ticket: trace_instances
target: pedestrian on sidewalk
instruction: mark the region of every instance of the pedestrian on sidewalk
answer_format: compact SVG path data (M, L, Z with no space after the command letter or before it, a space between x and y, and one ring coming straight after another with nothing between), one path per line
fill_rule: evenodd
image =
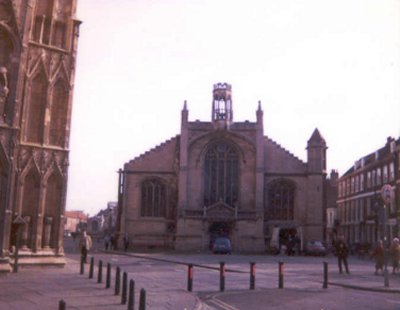
M371 256L375 259L375 275L378 275L378 272L380 269L383 275L384 256L384 251L385 251L382 240L378 240L377 244L373 251Z
M83 230L79 241L79 246L81 254L81 258L85 264L86 262L87 264L87 254L90 249L91 249L92 245L92 240L85 230Z
M342 267L342 263L343 263L347 274L351 273L349 271L348 262L347 260L349 252L349 248L345 240L343 235L340 235L336 241L335 242L335 251L338 258L338 265L340 274L344 273L343 272Z
M105 251L108 251L110 245L111 239L111 238L110 234L106 234L105 238L104 236L104 241Z
M396 274L396 272L399 272L399 268L400 252L400 243L398 238L394 238L392 242L390 247L389 252L391 256L392 262L392 274Z
M125 252L127 252L129 245L130 241L129 239L129 235L126 233L125 232L123 240L124 244L124 248Z

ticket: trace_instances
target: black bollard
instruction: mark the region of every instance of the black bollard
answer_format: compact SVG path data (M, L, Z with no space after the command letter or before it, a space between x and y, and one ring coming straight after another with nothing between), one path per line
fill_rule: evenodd
M114 294L117 295L120 293L120 267L117 267L116 269L115 286L115 290Z
M91 257L90 261L89 274L89 279L92 279L93 278L94 268L94 257Z
M250 290L254 290L255 288L255 262L250 262Z
M140 292L140 293L139 310L145 310L146 308L146 291L142 288Z
M80 265L80 274L84 274L84 260L83 256L81 256Z
M110 288L111 274L111 264L109 263L107 263L106 278L106 284L105 288Z
M133 310L134 308L134 286L135 284L133 280L131 279L129 283L129 288L128 305L128 310Z
M283 275L284 271L284 264L283 262L279 262L279 289L282 289L284 286L284 279Z
M100 283L102 282L102 260L99 260L98 273L98 278L97 282Z
M123 274L122 286L121 303L122 304L126 304L127 300L127 274L125 271Z
M328 264L327 262L323 262L324 270L323 288L326 289L328 288Z
M59 302L59 306L58 309L61 310L65 310L66 308L66 304L64 300L62 298Z
M192 292L193 286L193 266L194 265L190 264L188 266L188 277L187 288L189 292Z
M225 289L225 262L220 262L220 291L224 291Z

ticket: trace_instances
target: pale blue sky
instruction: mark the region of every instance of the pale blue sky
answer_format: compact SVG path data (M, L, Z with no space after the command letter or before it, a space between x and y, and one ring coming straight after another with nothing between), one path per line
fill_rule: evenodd
M67 209L81 209L93 215L111 201L116 200L117 171L126 162L179 133L180 127L180 113L185 99L188 103L189 120L210 121L212 84L218 82L232 83L234 120L254 120L258 100L262 101L265 134L302 159L306 159L306 144L314 129L318 128L328 143L328 169L338 169L340 174L344 173L356 160L382 146L388 136L400 136L400 0L262 0L258 1L208 0L79 0L78 17L82 21L79 44L73 108Z

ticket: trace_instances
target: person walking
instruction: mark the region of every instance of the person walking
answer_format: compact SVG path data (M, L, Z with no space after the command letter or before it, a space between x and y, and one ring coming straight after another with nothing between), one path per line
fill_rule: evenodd
M400 243L398 238L394 238L392 242L390 247L389 252L391 256L392 262L392 274L396 274L396 272L399 272L399 268L400 252Z
M92 245L92 241L91 237L87 234L85 230L83 230L79 241L79 246L81 254L81 258L85 264L86 262L87 264L87 254L90 249L91 249Z
M104 238L104 241L105 251L108 251L110 244L111 238L110 234L106 234Z
M378 272L380 269L383 275L384 257L384 251L385 251L382 240L379 240L371 256L374 257L375 261L375 275L378 275Z
M127 233L125 233L124 236L123 240L124 244L124 248L125 252L127 252L129 245L129 241L130 243L129 237Z
M335 243L335 251L338 258L338 263L339 271L342 275L343 272L342 267L342 263L343 263L347 274L351 273L349 271L348 262L347 260L349 252L349 248L345 240L343 235L340 235L338 239Z

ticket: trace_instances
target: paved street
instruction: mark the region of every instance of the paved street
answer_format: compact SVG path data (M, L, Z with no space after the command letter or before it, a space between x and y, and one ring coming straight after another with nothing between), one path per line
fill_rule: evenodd
M88 279L89 264L85 265L84 275L79 274L79 256L74 247L66 245L68 262L65 268L43 268L39 267L21 268L19 273L0 276L0 309L57 309L59 300L64 299L68 309L127 309L127 305L121 305L121 295L114 295L114 281L116 265L126 272L129 278L135 281L135 308L137 309L140 288L146 289L146 309L196 309L309 309L400 309L400 275L389 275L389 288L384 287L383 277L373 275L373 261L350 258L351 275L338 274L335 257L298 257L255 255L214 255L206 253L188 254L124 253L120 252L106 253L96 250L90 254L95 260L94 279ZM106 272L103 268L102 282L98 283L98 263L101 259L104 267L109 262L112 267L111 289L105 289ZM256 290L249 290L249 279L250 261L256 262ZM187 291L187 263L194 264L193 293ZM220 292L219 261L226 262L225 292ZM327 290L322 288L324 260L329 264L329 281ZM278 289L278 261L283 261L284 289Z

